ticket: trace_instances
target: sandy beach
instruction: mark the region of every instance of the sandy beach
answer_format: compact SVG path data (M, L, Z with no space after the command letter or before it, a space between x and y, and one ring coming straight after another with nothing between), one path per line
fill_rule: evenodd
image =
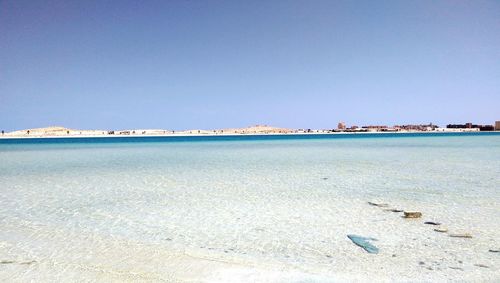
M382 131L358 131L348 132L327 130L321 129L314 130L292 129L260 125L242 128L236 128L209 130L186 130L180 131L157 129L110 130L78 130L61 127L49 127L20 130L4 133L0 138L60 138L65 137L69 138L76 137L150 137L155 136L159 137L178 136L220 136L243 135L272 135L317 134L353 134L366 133L370 134L387 133ZM479 132L478 129L450 129L441 128L431 131L404 130L390 133L464 133Z
M4 133L1 137L72 137L76 136L83 137L106 136L158 136L181 135L223 135L246 134L277 134L296 133L299 131L290 129L259 125L242 128L219 129L213 130L201 130L201 129L177 131L160 129L140 129L118 130L76 130L58 126L39 128L20 130Z

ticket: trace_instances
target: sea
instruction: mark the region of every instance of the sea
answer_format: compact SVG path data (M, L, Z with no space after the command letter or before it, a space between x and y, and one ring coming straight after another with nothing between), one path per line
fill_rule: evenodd
M387 281L412 282L435 281L500 282L500 132L476 133L402 133L342 134L139 137L40 138L0 139L0 281L5 282L303 282ZM352 242L346 235L366 236L379 252L373 255ZM403 211L422 212L422 218L408 219L403 217Z

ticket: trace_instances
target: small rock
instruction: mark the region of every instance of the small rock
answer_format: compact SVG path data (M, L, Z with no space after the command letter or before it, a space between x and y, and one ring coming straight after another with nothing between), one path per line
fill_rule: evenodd
M327 177L323 177L322 180L328 180L328 178Z
M373 206L382 207L388 207L388 204L384 203L377 203L373 202L369 202L367 203Z
M463 268L457 267L449 267L449 268L457 270L459 270L463 271Z
M10 264L14 263L14 261L6 260L2 260L1 262L0 260L0 264Z
M409 212L405 211L404 214L404 218L419 218L423 215L422 214L421 212Z
M392 208L387 208L389 209L384 209L384 211L393 212L403 212L403 210L396 209Z
M475 266L486 268L489 268L489 266L482 264L475 264Z
M472 238L472 235L468 233L464 233L460 234L452 234L448 235L451 237L460 238Z
M441 225L441 223L437 222L430 221L426 221L425 223L424 221L424 224L433 225Z
M435 228L434 231L444 233L448 232L448 229L446 228Z
M500 251L500 250L498 250L490 249L489 252L495 253L499 253Z
M422 261L421 262L420 260L419 265L424 265L426 263Z

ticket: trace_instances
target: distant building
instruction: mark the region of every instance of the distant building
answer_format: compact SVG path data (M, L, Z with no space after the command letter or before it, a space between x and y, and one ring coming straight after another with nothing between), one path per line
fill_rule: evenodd
M337 129L340 130L345 130L346 128L346 126L344 122L339 122L338 125Z
M362 126L363 129L373 129L377 130L386 129L389 127L385 125L369 125L367 126Z
M431 123L427 124L420 124L416 125L412 124L406 125L396 125L395 124L394 129L400 130L413 131L435 131L438 127L438 126Z
M478 125L470 123L465 123L467 124L448 124L446 127L446 128L451 129L476 129L480 131L491 131L495 130L495 127L492 125Z
M480 125L479 127L480 131L494 131L494 126L492 125Z
M473 125L469 123L465 123L467 124L449 124L445 127L447 128L454 129L459 129L474 128L471 126ZM470 128L469 125L469 124L470 124Z
M496 121L495 124L495 131L500 131L500 121Z
M366 129L362 129L355 125L354 125L350 127L345 130L347 132L364 132L368 131Z

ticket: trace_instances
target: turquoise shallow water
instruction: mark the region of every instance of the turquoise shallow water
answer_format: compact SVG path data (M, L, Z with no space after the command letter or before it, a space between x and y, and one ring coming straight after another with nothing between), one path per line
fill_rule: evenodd
M54 262L63 265L66 273L78 266L106 266L121 259L113 243L123 241L132 245L139 256L129 258L130 265L147 273L170 272L159 263L152 272L139 255L142 250L157 247L170 252L266 269L287 269L332 278L336 275L379 276L381 280L454 280L458 279L494 281L500 279L498 255L487 250L500 248L500 134L454 134L372 135L227 137L67 139L0 140L0 242L0 259L36 260L32 265L0 265L0 275L15 272L20 279L57 276L64 279L64 275ZM347 233L377 238L380 254L375 258L364 253L347 239ZM422 211L425 219L413 221L402 219L400 215L367 205L367 201L387 202L393 208ZM472 232L473 239L456 239L434 231L423 220L440 221L452 232ZM60 239L73 238L75 243L67 245ZM106 249L106 260L96 255ZM75 272L79 278L88 274L80 270ZM85 239L76 240L75 235L85 235ZM88 250L81 251L78 245L86 245Z

